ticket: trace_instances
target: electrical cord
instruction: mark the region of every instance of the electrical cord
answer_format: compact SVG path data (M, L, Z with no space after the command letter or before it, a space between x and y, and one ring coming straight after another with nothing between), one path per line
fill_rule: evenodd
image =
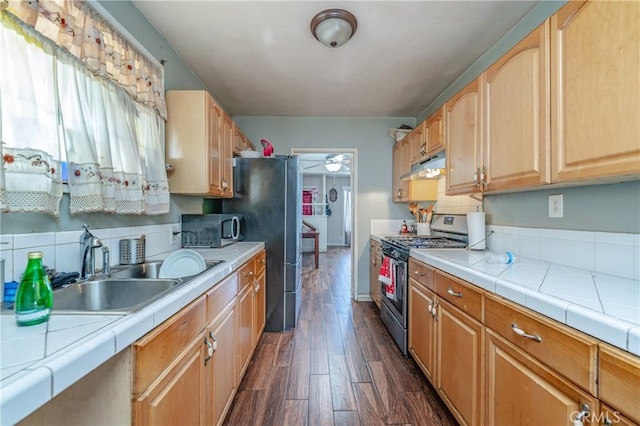
M481 243L486 241L489 237L495 233L494 229L493 231L492 229L483 239L471 245L466 247L466 250L470 250L473 247Z

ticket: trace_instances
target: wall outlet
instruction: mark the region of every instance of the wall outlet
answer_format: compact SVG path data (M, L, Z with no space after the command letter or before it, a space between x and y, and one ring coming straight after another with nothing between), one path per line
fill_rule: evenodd
M171 227L170 230L170 243L171 245L176 244L179 242L180 235L178 227Z
M549 196L549 217L554 218L563 218L563 194L553 194Z

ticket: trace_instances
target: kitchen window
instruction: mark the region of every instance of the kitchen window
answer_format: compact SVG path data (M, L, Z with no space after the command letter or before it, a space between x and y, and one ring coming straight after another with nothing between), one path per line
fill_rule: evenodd
M139 63L142 59L126 56L119 58L115 46L119 43L98 15L83 2L48 2L16 2L1 12L0 35L0 133L3 166L0 170L0 207L3 212L40 212L59 217L59 207L62 196L62 170L66 162L70 199L70 213L105 212L124 214L166 214L169 210L169 192L164 162L162 131L163 127L164 99L158 100L154 95L158 90L158 78ZM74 31L83 31L81 60L71 52L77 45L63 46L65 31L70 25ZM67 13L73 6L82 8L84 28L72 25L73 17ZM111 55L112 62L101 63L105 54ZM114 65L121 65L122 71L115 69ZM9 13L12 5L18 9Z

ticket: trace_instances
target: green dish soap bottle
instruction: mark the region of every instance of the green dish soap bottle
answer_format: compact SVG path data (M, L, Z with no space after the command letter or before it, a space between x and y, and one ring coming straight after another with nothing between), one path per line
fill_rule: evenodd
M28 252L28 263L17 291L15 301L15 315L18 326L28 326L46 322L49 318L51 312L53 301L53 293L50 281L44 269L42 262L43 252Z

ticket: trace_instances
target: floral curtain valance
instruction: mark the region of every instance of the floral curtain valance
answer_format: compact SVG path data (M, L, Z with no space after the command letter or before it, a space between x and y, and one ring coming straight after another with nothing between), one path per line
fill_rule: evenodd
M0 0L0 9L7 12L80 60L90 72L97 76L109 79L123 88L134 100L154 108L161 117L166 119L166 110L162 74L163 70L151 62L132 45L85 1L79 0L46 0L42 1L8 0Z

